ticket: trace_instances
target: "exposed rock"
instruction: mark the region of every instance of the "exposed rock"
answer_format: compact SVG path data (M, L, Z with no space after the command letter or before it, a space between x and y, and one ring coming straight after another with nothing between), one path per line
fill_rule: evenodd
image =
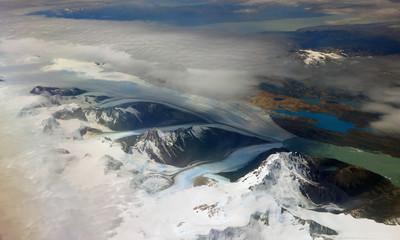
M306 220L306 223L309 224L310 235L313 237L317 237L321 235L338 235L337 231L334 230L328 227L322 225L312 220Z
M84 127L79 129L79 133L82 137L83 136L89 133L98 134L102 133L102 131L98 129L86 126Z
M216 181L210 178L204 177L205 176L200 176L193 179L193 185L194 187L206 185L207 186L211 186L217 183L216 182Z
M201 211L207 211L208 217L211 218L216 215L217 215L222 211L221 208L218 207L218 202L210 205L206 204L204 204L200 205L192 209L197 213Z
M111 156L107 155L106 155L102 158L104 158L106 162L105 161L105 166L104 173L106 174L110 172L120 170L121 168L124 164L120 161L117 160Z
M297 204L304 204L309 201L301 201L301 196L295 195L299 193L305 198L312 201L315 205L308 206L307 208L319 210L321 206L334 205L339 206L335 212L344 212L360 218L369 218L381 223L397 224L400 217L400 189L391 184L389 180L377 174L360 167L351 165L332 159L326 159L308 156L301 153L279 153L262 162L258 168L239 180L245 183L255 182L249 187L254 190L268 190L271 195L279 194L278 199L284 206L287 201L298 200ZM291 205L297 202L290 202Z
M242 228L236 227L228 227L227 229L221 230L211 229L208 235L201 235L197 236L197 240L228 240L247 239L262 239L260 235L258 238L249 238L243 237L241 238L239 237L244 235L244 231Z
M65 108L54 113L53 116L54 118L63 120L78 119L83 121L87 121L87 119L85 115L82 110L82 108L78 107L79 108L69 109Z
M250 225L252 225L251 222L254 221L258 221L262 222L265 226L269 226L269 219L267 214L266 213L262 213L258 212L253 214L252 213L250 220Z
M177 130L168 132L163 132L154 128L141 135L128 137L118 140L122 145L124 151L129 153L132 147L141 152L146 152L150 158L158 162L176 166L183 167L193 162L203 160L221 160L234 150L241 147L257 144L267 143L266 141L253 137L242 135L237 133L215 128L195 126L187 129L181 128Z
M76 96L87 92L87 91L77 88L65 88L47 87L37 86L30 91L31 94L42 95L49 95L54 96L52 95L67 96Z
M275 226L270 226L269 219L269 213L268 211L264 213L258 212L251 215L249 223L245 226L237 227L229 227L223 230L218 230L214 229L210 230L209 234L205 235L198 235L197 238L199 240L217 240L221 239L228 240L226 239L233 240L257 239L261 240L266 238L262 234L262 229L271 227L272 228ZM302 225L308 227L310 236L312 238L322 238L327 240L332 238L328 237L338 235L336 231L320 224L312 220L305 220L300 218L285 210L281 212L282 217L279 219L289 218L293 219L292 223L295 225Z
M322 225L318 223L313 220L306 220L301 218L294 215L289 211L284 208L282 208L280 213L287 212L293 216L296 220L299 223L303 225L308 225L310 234L313 238L320 237L322 236L320 235L338 235L338 232L328 227Z
M55 130L59 128L60 124L53 118L49 118L42 121L43 131L43 132L47 134L53 134Z

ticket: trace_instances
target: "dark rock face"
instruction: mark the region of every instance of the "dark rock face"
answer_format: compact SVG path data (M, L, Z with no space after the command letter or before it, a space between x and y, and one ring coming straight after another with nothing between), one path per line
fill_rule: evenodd
M251 215L250 220L247 226L237 227L229 227L223 230L218 230L214 229L210 230L209 234L205 235L198 235L196 239L201 240L228 239L264 239L261 234L253 230L260 226L270 226L269 221L269 212L263 213L257 212ZM294 219L293 223L304 225L306 228L308 225L310 235L313 239L316 238L330 239L329 236L339 235L336 231L328 227L322 225L312 220L305 220L298 217L294 215L290 212L282 208L281 215L291 215Z
M115 131L132 130L142 128L167 126L181 124L197 122L198 123L203 123L206 121L200 117L188 112L183 111L159 103L143 102L133 102L135 103L124 104L117 107L99 108L91 108L83 110L87 119L106 126Z
M322 225L312 220L306 220L306 224L307 222L309 225L310 232L311 236L320 235L338 235L338 233L334 230L328 227Z
M240 236L243 235L242 229L240 228L228 227L227 229L221 230L211 229L208 235L203 235L197 236L197 240L211 240L222 239L231 240L236 239Z
M215 128L195 126L187 129L182 128L174 131L167 132L163 132L157 129L153 129L141 135L123 138L119 140L122 143L124 152L129 152L132 147L142 152L145 152L155 161L176 166L183 167L193 162L208 160L221 160L234 150L241 147L257 144L267 143L266 141L253 137L242 135L237 133Z
M50 134L52 134L59 128L60 124L53 118L49 118L42 121L43 131L44 133L52 135Z
M82 137L83 136L89 133L99 134L103 132L102 131L98 129L86 126L87 127L84 127L80 129L79 128L79 133Z
M121 168L124 164L121 162L108 155L106 155L102 158L104 158L106 162L105 163L105 167L104 171L106 174L110 172L120 170Z
M337 231L334 230L328 227L322 225L312 220L308 220L302 219L294 215L290 212L284 208L281 209L282 213L284 212L287 212L293 216L296 220L299 223L303 225L309 224L309 230L310 234L314 239L314 237L318 237L321 235L338 235Z
M84 93L86 93L86 91L78 88L65 88L47 87L38 86L34 88L29 92L32 94L40 95L47 94L52 96L56 95L63 96L75 96L80 95Z
M353 207L361 203L363 199L370 199L379 198L380 195L395 190L395 187L385 178L361 167L351 165L332 159L324 159L313 157L300 153L291 154L291 161L296 162L296 159L304 159L308 164L296 166L296 171L302 175L306 179L314 183L319 183L316 185L305 181L301 182L301 190L305 195L309 196L312 201L318 204L335 203L342 205L345 207Z
M69 110L71 109L65 109L58 111L53 114L53 117L56 119L67 120L74 119L78 119L83 121L87 121L87 119L82 109L83 108L76 108L76 109Z

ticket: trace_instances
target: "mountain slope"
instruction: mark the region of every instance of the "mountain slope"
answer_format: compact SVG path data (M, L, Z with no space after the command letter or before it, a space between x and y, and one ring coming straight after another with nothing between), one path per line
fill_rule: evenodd
M207 160L216 161L221 160L234 150L241 147L257 144L266 143L266 141L253 137L247 136L221 129L202 126L194 126L187 129L181 128L174 131L163 132L155 128L146 132L142 135L126 137L119 140L123 146L123 150L128 153L133 149L147 153L154 161L181 167L185 166L193 162Z
M323 209L335 212L345 212L359 218L371 218L378 222L382 222L388 224L398 224L400 221L400 189L391 184L389 180L377 174L360 167L348 164L332 159L324 159L310 156L300 153L286 152L282 152L271 155L259 165L259 167L237 181L255 191L266 191L274 196L277 201L284 206L300 206L312 209L319 210Z

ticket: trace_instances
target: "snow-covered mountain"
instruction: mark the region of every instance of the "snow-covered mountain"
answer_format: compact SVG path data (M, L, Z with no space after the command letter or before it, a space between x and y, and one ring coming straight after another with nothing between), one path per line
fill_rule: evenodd
M299 49L297 52L297 54L300 58L307 66L316 67L326 64L328 62L332 62L339 63L344 60L346 56L343 54L336 52L324 52L316 51L309 49L305 50Z
M254 191L263 191L267 192L275 197L276 201L284 207L295 206L300 206L309 209L314 209L319 211L342 212L350 213L352 216L363 218L371 218L379 222L383 222L389 224L398 224L400 221L400 212L395 203L400 199L400 193L399 189L391 184L389 180L364 168L351 165L332 159L325 159L309 156L302 153L286 152L280 152L270 156L259 165L259 167L237 181ZM378 213L374 207L383 204L387 206Z
M216 161L224 159L230 153L239 148L251 145L266 143L266 141L260 139L221 129L204 126L194 126L189 128L182 128L172 131L162 131L155 128L144 133L144 134L123 138L119 140L122 143L124 151L129 153L132 148L148 154L150 158L158 162L183 167L193 162L206 161Z
M142 128L156 127L174 125L195 122L200 123L205 122L205 120L191 113L179 110L160 103L144 102L134 102L132 103L124 104L112 107L90 107L84 110L85 115L89 122L94 122L106 126L111 129L117 131L126 130L132 130Z

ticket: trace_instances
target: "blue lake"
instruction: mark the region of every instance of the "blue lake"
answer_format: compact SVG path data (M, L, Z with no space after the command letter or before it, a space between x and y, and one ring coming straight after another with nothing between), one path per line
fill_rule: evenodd
M348 122L340 120L335 116L331 114L323 113L312 113L304 111L294 112L286 110L282 110L278 109L275 112L289 115L294 116L305 117L317 120L319 122L317 123L312 125L326 130L339 132L348 133L348 131L347 130L352 128L355 129L362 129L367 130L364 128L356 128L353 123ZM279 117L274 117L277 118Z

